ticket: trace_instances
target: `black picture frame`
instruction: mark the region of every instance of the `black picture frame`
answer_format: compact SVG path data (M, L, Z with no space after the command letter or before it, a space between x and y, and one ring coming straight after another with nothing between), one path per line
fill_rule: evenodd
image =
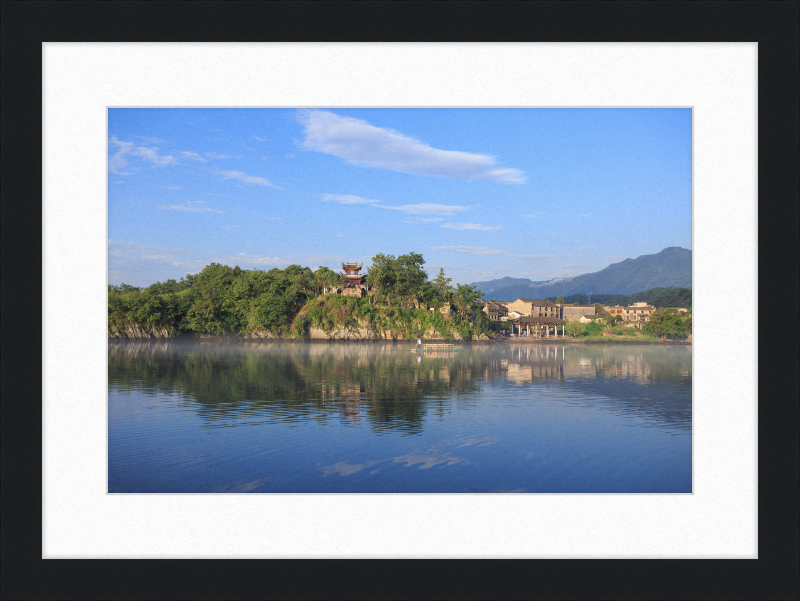
M798 141L800 2L713 2L582 2L40 2L2 2L2 480L2 553L0 591L3 599L420 599L795 599L800 595L798 525L798 349L799 165ZM759 329L758 560L316 560L42 560L42 371L41 252L42 230L42 42L349 41L758 42L759 170L759 306L779 305L780 321L766 321L745 309L735 317Z

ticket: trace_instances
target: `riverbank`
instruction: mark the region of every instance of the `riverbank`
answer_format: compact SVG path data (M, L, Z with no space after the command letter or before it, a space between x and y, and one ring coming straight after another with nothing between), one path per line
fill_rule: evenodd
M601 337L597 338L558 338L554 337L546 338L522 338L517 337L513 338L494 338L493 342L504 344L516 345L531 344L556 344L579 345L633 344L634 345L651 345L655 344L672 345L686 345L691 346L691 339L683 341L679 340L646 339L638 338Z

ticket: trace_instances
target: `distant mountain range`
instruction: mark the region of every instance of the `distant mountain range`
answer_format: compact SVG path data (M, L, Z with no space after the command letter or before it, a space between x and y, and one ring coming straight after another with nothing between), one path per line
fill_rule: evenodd
M597 294L629 294L654 288L665 287L692 288L692 254L690 250L678 247L669 247L656 254L644 255L612 264L597 272L571 277L536 282L529 279L504 277L500 279L473 283L482 293L485 300L514 300L518 298L538 298L543 299L551 296L592 293Z

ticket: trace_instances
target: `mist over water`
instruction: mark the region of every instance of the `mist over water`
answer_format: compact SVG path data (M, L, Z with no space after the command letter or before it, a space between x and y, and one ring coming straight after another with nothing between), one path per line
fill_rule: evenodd
M461 353L413 353L393 343L191 342L118 342L109 342L109 492L579 492L691 492L692 347L634 345L464 345Z

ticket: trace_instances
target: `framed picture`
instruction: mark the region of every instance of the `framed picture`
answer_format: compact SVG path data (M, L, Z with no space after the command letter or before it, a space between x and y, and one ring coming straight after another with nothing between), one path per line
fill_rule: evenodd
M784 25L797 15L797 3L678 4L504 4L504 12L474 3L433 5L423 20L413 17L417 5L281 4L251 5L145 3L95 7L79 14L69 5L3 7L4 22L35 23L4 39L4 85L19 85L4 107L4 146L27 125L43 131L43 154L21 145L27 177L4 160L4 213L10 197L37 198L39 158L43 161L43 211L10 209L21 227L3 238L4 250L43 222L43 373L30 366L38 347L4 354L4 383L16 390L43 381L42 412L4 394L4 441L18 446L23 442L8 426L10 420L26 435L42 426L42 456L31 450L27 475L18 467L4 468L4 482L14 484L17 504L43 510L15 513L13 526L4 511L4 542L13 541L18 552L3 551L6 570L21 577L3 579L4 596L113 596L126 587L132 567L179 576L180 596L330 596L331 588L317 580L294 586L291 578L316 566L305 562L257 563L275 577L267 587L247 577L239 589L198 562L173 562L177 558L228 560L221 570L257 569L234 559L461 559L433 564L444 576L397 585L363 580L341 596L452 596L503 597L497 575L513 583L513 596L540 598L587 596L781 598L796 592L796 541L785 546L797 523L773 499L796 499L796 471L786 462L796 441L796 409L784 403L756 404L758 386L781 381L776 395L792 399L798 383L789 366L797 329L770 334L769 345L786 352L770 363L756 362L767 344L764 331L723 320L714 309L722 289L735 276L743 304L756 306L755 285L769 273L775 290L797 300L791 272L797 234L784 227L798 207L768 202L797 187L796 155L797 87L789 73L796 61L797 37ZM687 495L288 495L131 495L109 495L106 416L107 256L111 204L106 215L107 108L112 107L277 107L326 109L332 113L378 107L693 107L693 290L702 331L693 383L693 485ZM15 325L4 306L4 346L34 312L37 302L15 304ZM335 18L359 15L393 22L390 28L329 28ZM243 177L260 177L281 188L283 181L238 169L219 168L217 178L247 186ZM158 596L164 581L138 579L138 596ZM101 45L72 43L101 39L68 27L79 21L93 32L105 18ZM158 204L225 211L205 198ZM323 569L356 575L358 562L334 562ZM3 252L6 288L21 271ZM431 565L395 562L388 570L425 572ZM118 570L102 572L98 558L122 558ZM506 34L488 34L487 23L507 24ZM387 201L332 188L327 194ZM42 488L36 486L30 466L43 466ZM183 24L177 35L161 30L166 22ZM468 30L451 19L461 5ZM785 248L786 262L764 262ZM202 44L236 39L260 44ZM455 219L443 223L498 225ZM504 159L500 169L520 169ZM577 570L584 578L562 579Z

